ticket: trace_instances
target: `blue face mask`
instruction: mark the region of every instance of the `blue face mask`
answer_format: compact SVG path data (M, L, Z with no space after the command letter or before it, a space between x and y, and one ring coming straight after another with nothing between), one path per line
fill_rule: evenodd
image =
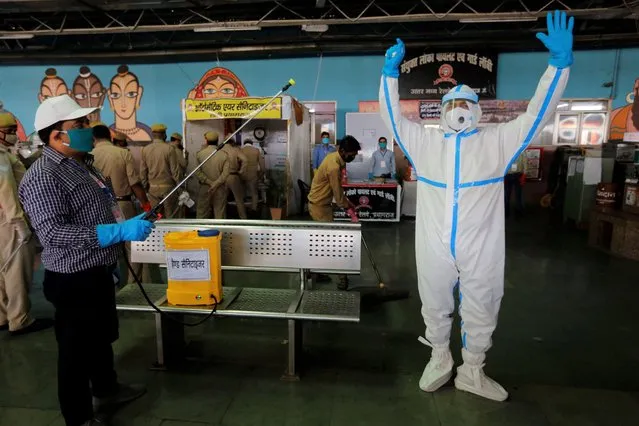
M88 153L88 152L92 151L94 139L93 138L93 130L90 128L84 128L80 129L71 129L67 131L61 131L61 133L65 133L69 136L70 143L63 143L70 148L80 152Z
M322 138L322 143L326 145L330 143L330 139L326 137L324 138Z
M387 146L387 143L386 142L383 142L379 143L379 145L380 149L385 150Z

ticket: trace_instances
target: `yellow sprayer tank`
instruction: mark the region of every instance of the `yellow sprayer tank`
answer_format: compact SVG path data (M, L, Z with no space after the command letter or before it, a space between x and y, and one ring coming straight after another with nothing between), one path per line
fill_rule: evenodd
M222 283L221 256L221 233L217 230L199 230L201 231L169 232L164 237L168 281L167 298L170 305L212 305L221 302L223 296Z

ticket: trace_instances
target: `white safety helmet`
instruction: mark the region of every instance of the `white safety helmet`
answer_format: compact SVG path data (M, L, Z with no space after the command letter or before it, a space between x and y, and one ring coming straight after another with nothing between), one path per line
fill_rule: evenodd
M441 111L440 124L443 130L447 133L457 133L470 130L476 128L481 118L481 109L478 102L478 96L473 89L465 85L459 85L452 88L442 99L442 107Z

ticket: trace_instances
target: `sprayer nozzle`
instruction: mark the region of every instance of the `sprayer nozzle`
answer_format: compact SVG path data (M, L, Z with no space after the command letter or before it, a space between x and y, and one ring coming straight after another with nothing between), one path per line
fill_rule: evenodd
M292 79L289 79L288 83L292 86L296 84L295 80L291 78Z

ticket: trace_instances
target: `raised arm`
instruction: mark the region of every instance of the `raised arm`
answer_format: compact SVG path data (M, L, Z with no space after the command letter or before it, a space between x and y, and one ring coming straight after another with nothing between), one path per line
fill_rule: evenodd
M380 114L383 120L400 147L411 164L415 167L415 163L419 162L418 157L421 148L428 138L429 134L423 126L404 118L401 114L398 89L399 67L403 59L405 52L405 48L403 42L397 38L397 44L387 50L385 60L385 64L383 68L379 93L379 104Z
M572 32L575 20L571 17L568 21L565 12L558 11L553 14L549 13L547 17L548 34L538 33L536 37L541 40L551 53L549 64L538 85L534 95L528 105L526 112L515 119L497 127L498 136L506 163L504 173L507 173L512 165L528 146L540 133L554 115L566 87L573 59L572 49L573 39Z

